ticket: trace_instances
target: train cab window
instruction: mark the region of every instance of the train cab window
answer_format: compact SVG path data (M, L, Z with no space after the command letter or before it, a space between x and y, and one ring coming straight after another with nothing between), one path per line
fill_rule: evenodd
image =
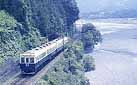
M30 63L34 63L34 58L30 58Z
M26 63L29 63L29 58L26 58Z
M47 46L42 46L45 47Z
M24 63L25 62L23 57L22 59L21 57L21 63Z
M39 50L37 47L35 50Z

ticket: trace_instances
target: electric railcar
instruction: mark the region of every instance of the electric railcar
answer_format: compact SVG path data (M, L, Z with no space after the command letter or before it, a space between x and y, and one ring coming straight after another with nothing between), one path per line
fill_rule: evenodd
M21 71L22 71L22 74L32 74L32 75L36 73L40 70L53 59L54 59L55 56L63 50L64 50L64 48L63 44L66 44L69 40L69 38L68 37L64 37L64 39L62 38L58 38L54 40L44 44L39 47L33 49L28 51L21 54L20 55L20 63L19 63Z

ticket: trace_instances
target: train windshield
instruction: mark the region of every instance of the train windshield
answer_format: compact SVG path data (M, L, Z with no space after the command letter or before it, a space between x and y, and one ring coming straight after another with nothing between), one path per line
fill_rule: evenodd
M26 63L29 63L29 58L26 58Z
M24 58L21 58L21 63L24 63L25 62Z
M34 58L30 58L30 63L34 63Z

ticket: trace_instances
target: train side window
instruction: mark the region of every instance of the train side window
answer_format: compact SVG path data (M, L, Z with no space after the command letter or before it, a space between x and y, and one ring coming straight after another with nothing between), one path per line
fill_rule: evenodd
M26 63L29 63L29 58L26 58Z
M23 57L22 59L21 57L21 63L24 63L25 62Z
M30 63L34 63L34 58L30 58Z
M47 46L42 46L45 47Z

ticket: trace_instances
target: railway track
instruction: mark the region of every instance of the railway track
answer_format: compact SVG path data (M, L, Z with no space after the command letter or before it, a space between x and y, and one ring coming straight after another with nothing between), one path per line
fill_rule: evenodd
M36 74L32 76L22 76L21 73L18 75L13 79L9 82L4 84L5 85L35 85L39 79L43 77L48 71L60 58L63 54L63 52L60 53L51 61L42 69Z
M9 84L10 85L25 85L25 81L26 83L28 79L29 80L31 77L30 76L26 77L21 76L21 73L14 81Z

